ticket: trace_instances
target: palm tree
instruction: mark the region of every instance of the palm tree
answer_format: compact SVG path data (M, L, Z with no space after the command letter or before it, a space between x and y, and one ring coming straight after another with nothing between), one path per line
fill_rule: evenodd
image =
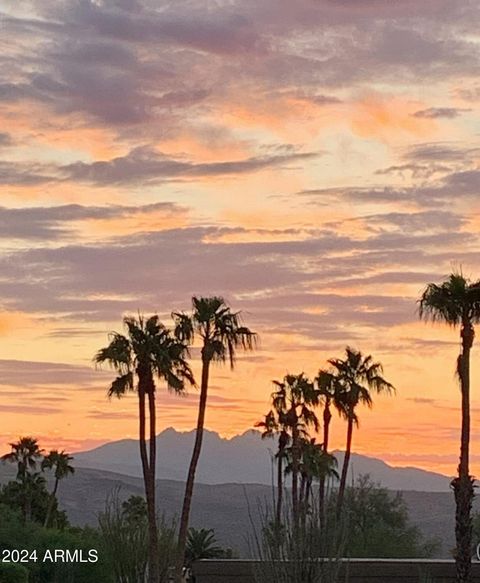
M312 427L317 431L319 427L318 420L312 408L318 405L318 393L313 384L302 372L297 375L286 374L282 382L273 381L276 389L272 395L273 408L280 413L291 438L291 444L289 451L291 458L292 488L292 511L295 524L299 515L299 502L298 481L300 469L301 447L301 440L308 436L308 428Z
M480 323L480 281L472 282L459 273L452 273L448 279L439 285L432 283L428 284L419 301L419 315L421 319L444 323L452 327L459 327L462 347L458 357L456 371L460 382L462 411L460 457L457 476L452 482L456 504L456 557L457 581L464 583L470 581L472 528L471 509L474 493L474 481L469 472L470 412L470 356L475 334L474 325Z
M149 535L149 583L159 583L158 534L156 520L155 486L156 464L156 409L155 400L156 390L155 377L165 381L168 388L181 393L185 388L186 383L194 384L194 378L186 359L188 352L186 345L172 334L159 320L156 314L145 320L141 315L137 318L129 317L124 318L125 335L115 332L111 333L109 345L98 351L93 360L98 364L106 362L119 374L112 383L108 392L109 397L115 396L120 398L130 391L136 391L138 396L139 414L139 442L148 513ZM149 450L147 454L146 421L146 403L148 399L149 435Z
M222 557L225 553L223 549L219 546L213 529L209 529L201 528L202 529L189 528L185 555L187 566L189 568L194 561L202 559L212 559Z
M346 355L344 359L333 358L328 361L332 367L335 380L342 404L342 412L347 421L347 434L346 447L338 493L337 504L337 513L341 511L343 503L351 453L353 432L354 425L358 425L357 407L361 404L373 407L372 392L390 394L395 390L393 386L383 378L383 368L381 364L373 361L372 356L365 356L360 352L346 346Z
M41 464L42 472L46 469L54 469L54 477L55 479L53 488L48 506L44 523L44 527L48 527L58 488L59 481L71 474L75 473L75 469L69 464L74 458L64 451L59 452L58 450L51 450L49 454L43 459Z
M327 453L324 449L323 444L317 443L315 438L311 438L302 440L302 455L300 468L301 478L300 498L305 511L305 513L308 509L313 480L325 481L326 478L333 477L339 478L336 471L337 461L334 455Z
M212 297L192 297L192 314L176 313L172 314L176 324L175 332L179 340L192 343L197 335L201 342L201 360L202 364L200 397L194 447L188 473L180 522L178 544L178 553L176 567L176 578L180 581L184 560L188 529L190 511L196 471L201 451L203 436L210 370L210 365L216 362L223 363L228 360L233 371L237 349L253 350L256 343L257 335L242 324L240 312L233 312L222 297Z
M321 369L315 379L315 383L321 400L323 403L323 441L322 446L324 453L328 455L329 443L329 432L332 415L331 410L332 405L341 415L345 416L345 409L342 397L343 393L339 388L334 372ZM319 485L319 510L320 520L323 525L325 519L325 484L327 475L320 476Z
M272 410L265 416L264 420L256 423L255 427L263 428L262 439L278 436L278 449L275 455L277 462L277 495L275 517L276 524L279 525L281 521L283 498L283 462L285 455L286 449L290 441L290 437L286 423L285 414L281 411L276 411Z
M32 507L32 500L33 488L39 472L36 472L37 464L42 459L43 451L39 446L37 439L30 436L20 438L17 442L9 443L11 448L11 452L4 455L0 458L3 462L17 463L17 474L16 479L20 482L22 487L23 507L23 517L25 522L31 521Z

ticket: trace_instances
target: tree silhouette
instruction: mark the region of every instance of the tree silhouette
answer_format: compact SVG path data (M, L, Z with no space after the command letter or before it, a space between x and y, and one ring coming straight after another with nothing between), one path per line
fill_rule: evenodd
M457 579L460 583L470 582L472 526L471 510L474 493L474 481L469 472L470 418L470 356L475 334L474 325L480 323L480 281L472 282L459 273L452 273L447 280L439 285L432 283L428 284L419 301L419 315L421 319L444 323L452 327L459 327L462 348L457 360L456 372L460 381L462 418L461 429L460 459L458 469L458 475L452 482L456 504L456 557Z
M169 389L179 392L184 390L186 383L194 384L194 378L186 359L188 351L185 343L175 337L171 333L159 320L156 314L145 320L141 315L137 318L127 317L123 320L126 330L125 335L114 332L110 335L110 344L96 353L94 361L99 364L107 362L118 374L109 388L108 395L120 398L130 391L136 391L138 396L139 414L139 438L140 452L147 504L149 531L149 567L148 571L149 583L159 583L158 534L156 520L155 486L156 464L156 405L155 401L156 391L155 377L165 381ZM149 435L149 450L147 454L146 429L146 403L148 399Z
M347 420L347 437L345 454L339 486L337 502L337 512L341 511L344 497L351 451L354 425L358 425L357 407L360 405L373 406L372 392L389 394L394 391L394 387L382 377L383 369L381 364L373 361L372 356L365 356L359 351L346 347L344 359L333 358L328 361L332 368L334 379L342 406L340 410Z
M312 427L317 431L319 427L319 423L313 408L318 405L318 393L315 389L313 383L302 373L297 375L287 374L282 381L273 381L275 388L272 398L273 409L279 412L287 429L291 439L290 449L292 481L292 508L294 523L298 522L299 512L299 498L298 483L300 470L301 444L302 438L308 437L308 428Z
M44 523L44 527L48 527L50 522L52 512L56 498L59 482L70 474L73 474L76 470L69 464L74 458L64 451L51 450L47 456L42 460L41 464L42 472L46 469L54 470L54 486L51 494Z
M277 493L275 517L277 525L281 522L283 495L283 461L285 457L286 449L290 442L290 438L286 421L286 417L283 411L270 410L265 416L263 420L256 423L255 427L263 429L261 437L262 439L278 437L278 448L275 457L277 461Z
M24 521L27 522L31 521L32 513L32 497L35 486L38 481L39 475L36 471L37 465L41 460L43 456L43 450L40 449L37 439L30 436L26 436L20 438L17 442L9 443L12 451L0 457L2 461L17 464L17 480L21 485L23 502L22 509Z
M323 441L322 446L324 453L328 455L329 451L329 434L332 415L331 410L332 405L338 411L341 416L346 417L345 403L342 398L344 394L336 380L334 372L332 371L321 369L315 379L315 384L317 388L320 400L323 404ZM322 526L325 521L325 486L327 475L319 477L319 514Z
M176 578L180 582L184 559L188 530L189 518L197 465L201 453L211 364L216 362L221 363L228 361L232 370L235 365L236 354L238 349L253 350L256 343L257 335L248 328L242 324L240 312L232 312L222 297L192 297L192 313L188 314L176 312L172 314L176 324L175 329L176 336L182 341L190 343L199 337L201 344L201 358L202 364L200 397L194 447L188 472L179 530L178 549L178 555L176 565Z

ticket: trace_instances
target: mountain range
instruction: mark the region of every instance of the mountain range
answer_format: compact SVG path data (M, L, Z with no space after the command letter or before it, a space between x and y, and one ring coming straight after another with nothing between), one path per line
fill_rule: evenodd
M261 527L259 506L263 507L272 500L272 457L275 451L275 441L261 439L258 431L250 431L230 439L224 439L214 432L206 431L192 505L191 526L213 528L220 545L233 548L241 557L251 556L252 533ZM144 491L139 461L138 442L134 440L123 440L105 444L92 450L74 454L75 473L60 484L59 493L60 507L66 510L70 520L75 525L96 524L98 515L104 508L106 500L116 489L123 500L132 494L143 495ZM395 468L376 458L353 454L351 477L368 473L376 481L393 491L401 491L411 520L427 538L435 538L440 542L436 555L441 558L448 558L454 545L454 500L449 488L449 477L415 468ZM193 444L194 432L178 432L170 427L157 436L158 460L157 498L159 510L168 522L177 518L181 508L185 477ZM0 485L15 477L15 467L9 464L0 464ZM335 452L341 468L343 452ZM475 499L475 510L479 509Z
M251 430L229 439L223 438L213 431L205 431L202 452L197 472L197 482L205 484L221 484L230 483L271 485L274 480L272 461L276 445L274 440L262 440L258 431ZM450 478L441 474L412 467L393 467L378 459L354 453L351 458L349 481L362 474L369 474L373 480L392 490L408 490L430 492L448 492ZM80 467L105 470L139 478L141 473L137 441L132 438L108 443L88 451L75 453L75 466ZM157 436L157 471L159 479L185 481L193 446L195 431L179 432L169 427ZM344 453L336 450L335 454L341 467Z

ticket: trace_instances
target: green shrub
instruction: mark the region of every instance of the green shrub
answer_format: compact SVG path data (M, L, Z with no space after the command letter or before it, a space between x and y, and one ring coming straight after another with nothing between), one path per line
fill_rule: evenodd
M28 583L28 572L24 566L11 563L0 563L0 583Z
M10 568L10 564L0 564L0 583L60 583L113 583L112 568L107 556L100 536L97 530L92 528L68 528L64 530L46 529L35 523L24 524L19 513L6 506L0 504L0 549L24 549L30 552L36 550L38 559L22 566L21 571L14 570L12 575L2 567ZM41 560L46 550L60 549L83 550L86 556L90 548L98 550L99 561L95 563L84 562L68 563L58 563ZM23 574L28 571L28 578Z

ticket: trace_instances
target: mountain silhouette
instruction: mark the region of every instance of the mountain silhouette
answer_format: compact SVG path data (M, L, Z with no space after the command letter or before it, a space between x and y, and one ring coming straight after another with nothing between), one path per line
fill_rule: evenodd
M272 460L276 447L276 442L270 439L261 440L259 431L251 430L229 439L220 437L216 432L205 430L203 448L197 472L197 482L207 484L239 483L244 484L250 483L271 485L274 480ZM379 459L358 454L352 454L349 481L362 474L369 474L373 480L392 490L408 490L428 492L448 492L450 477L413 467L393 467ZM137 477L141 476L141 467L139 459L138 442L132 438L108 443L88 451L75 453L75 465L79 467L105 470ZM193 445L194 431L179 432L172 428L167 428L157 436L157 476L160 479L185 481ZM341 467L344 453L336 450L335 454Z

